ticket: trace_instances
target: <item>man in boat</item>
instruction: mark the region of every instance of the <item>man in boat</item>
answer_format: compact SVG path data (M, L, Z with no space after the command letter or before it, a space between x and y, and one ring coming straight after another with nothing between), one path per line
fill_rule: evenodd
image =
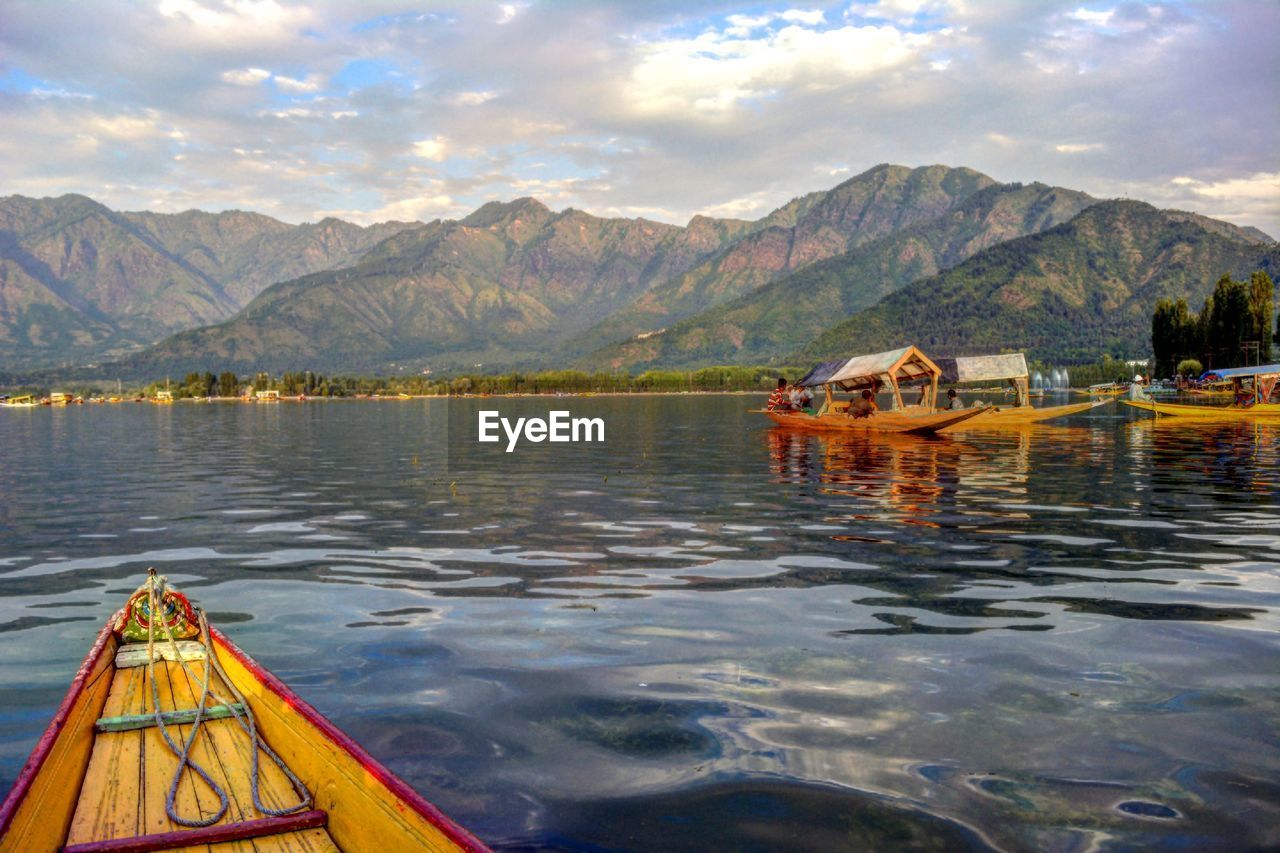
M765 409L769 411L780 410L784 411L790 408L789 398L787 394L788 383L784 377L779 377L775 390L771 393Z
M797 411L803 411L812 414L812 407L811 407L813 396L810 390L806 387L797 385L791 387L789 398L791 408Z
M848 414L852 417L861 418L870 416L876 412L878 408L871 390L862 390L860 398L854 400L849 407Z
M948 402L945 408L948 410L956 410L963 409L964 405L954 388L952 388L947 391Z

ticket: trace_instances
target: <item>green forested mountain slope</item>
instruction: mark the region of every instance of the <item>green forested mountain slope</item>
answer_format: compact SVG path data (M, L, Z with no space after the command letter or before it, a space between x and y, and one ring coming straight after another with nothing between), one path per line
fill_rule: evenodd
M1142 202L1111 201L1094 205L1069 222L1044 232L997 245L942 273L915 282L828 329L792 357L802 360L817 360L913 343L933 355L981 354L1009 349L1026 351L1035 358L1063 362L1093 359L1101 352L1137 356L1149 354L1152 310L1159 299L1183 297L1199 305L1224 272L1240 278L1261 267L1274 275L1280 262L1280 246L1260 242L1254 233L1185 213L1159 210Z
M565 358L593 351L601 347L674 325L684 318L730 300L786 274L943 215L980 190L995 183L993 179L969 169L937 165L915 168L885 164L877 166L827 191L811 193L788 203L755 224L751 233L725 247L725 251L651 289L626 308L567 344L560 356Z
M682 321L662 333L604 348L582 360L584 366L611 368L678 367L717 363L763 363L794 351L834 318L843 318L915 280L930 276L1000 242L1044 230L1068 220L1096 201L1080 192L1042 185L993 184L973 194L951 210L769 282L748 293Z

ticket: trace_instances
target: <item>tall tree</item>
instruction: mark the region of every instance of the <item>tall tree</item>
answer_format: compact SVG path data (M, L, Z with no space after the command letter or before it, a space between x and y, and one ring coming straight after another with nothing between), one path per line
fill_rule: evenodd
M1234 281L1229 275L1223 275L1216 285L1209 314L1207 339L1212 359L1212 366L1218 368L1238 366L1245 362L1245 353L1242 346L1251 327L1249 285L1245 282Z
M218 396L223 397L233 397L237 396L239 384L238 378L234 372L224 371L218 376L217 387Z
M1174 305L1171 300L1161 299L1157 303L1152 316L1152 333L1151 337L1154 360L1154 371L1157 376L1168 376L1178 357L1174 317Z
M1152 341L1156 376L1171 376L1175 372L1177 364L1184 359L1200 357L1204 346L1200 334L1198 319L1190 310L1185 298L1175 300L1162 299L1158 302L1152 320Z
M1213 361L1210 325L1210 320L1214 310L1214 297L1211 293L1205 300L1203 307L1197 316L1196 331L1196 339L1201 343L1200 352L1202 362L1209 369L1216 365Z
M1264 363L1269 362L1272 344L1272 317L1274 310L1274 285L1268 274L1261 269L1250 275L1249 288L1250 330L1247 336L1249 340L1257 340L1259 344L1259 362Z

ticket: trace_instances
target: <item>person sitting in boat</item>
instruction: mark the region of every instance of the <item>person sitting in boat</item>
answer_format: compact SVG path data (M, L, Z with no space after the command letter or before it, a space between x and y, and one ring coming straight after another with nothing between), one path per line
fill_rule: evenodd
M874 395L870 389L861 391L861 397L853 401L850 406L848 412L851 417L868 417L878 411L878 407L874 399Z
M785 377L779 377L775 390L771 393L766 406L766 410L771 411L785 411L790 409L790 403L787 391L788 385Z
M948 410L956 410L963 409L964 405L954 388L952 388L947 391L948 402L945 408Z
M792 409L812 414L812 402L813 396L810 390L806 387L797 385L792 387L789 396L789 401Z

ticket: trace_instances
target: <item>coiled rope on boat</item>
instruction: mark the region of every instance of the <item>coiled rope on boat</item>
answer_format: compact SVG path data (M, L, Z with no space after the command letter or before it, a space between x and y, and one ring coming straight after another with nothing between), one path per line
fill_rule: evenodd
M278 817L306 810L314 800L305 785L258 734L255 718L249 704L222 668L213 645L205 612L197 607L200 638L205 648L205 663L203 677L197 678L180 652L172 629L162 617L162 601L167 579L150 568L148 576L148 601L151 617L148 621L147 665L157 728L179 761L166 797L166 812L173 823L192 828L208 827L220 821L229 808L228 794L189 753L199 734L207 698L212 695L215 701L227 706L243 730L249 735L251 751L251 794L254 807L262 814ZM155 674L156 622L161 623L176 660L191 681L200 684L201 690L189 736L180 748L168 732L160 706L158 686ZM178 814L174 802L183 772L188 766L218 795L220 806L216 813L208 818L189 819ZM296 805L275 809L262 804L259 791L260 750L266 753L289 780L300 801ZM210 667L234 695L234 703L210 691Z

